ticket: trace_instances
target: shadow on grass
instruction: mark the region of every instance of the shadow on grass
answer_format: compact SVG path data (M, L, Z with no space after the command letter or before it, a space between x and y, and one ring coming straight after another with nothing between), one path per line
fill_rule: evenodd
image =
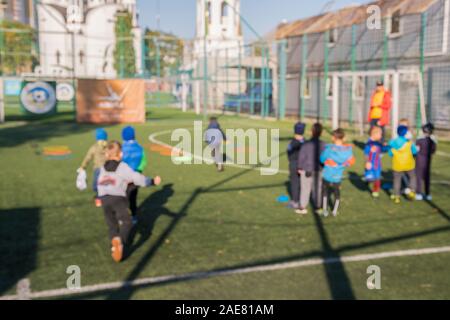
M177 214L170 211L165 207L168 201L174 194L173 185L171 184L166 185L160 190L150 195L138 208L138 224L133 230L130 239L132 245L125 259L130 255L141 247L151 237L156 222L160 216L165 215L174 219L177 218ZM139 234L139 238L136 243L133 243L136 238Z
M40 223L40 208L17 208L15 209L4 209L0 210L0 296L15 286L21 280L27 277L28 274L36 268L36 262L37 258Z

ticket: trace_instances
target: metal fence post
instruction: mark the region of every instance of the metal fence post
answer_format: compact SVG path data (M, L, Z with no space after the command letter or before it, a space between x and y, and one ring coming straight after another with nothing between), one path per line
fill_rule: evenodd
M279 84L278 95L279 99L278 103L279 113L279 118L284 120L286 112L286 84L287 62L286 52L287 48L287 40L285 39L279 43Z
M305 116L305 99L304 95L306 84L307 78L307 71L308 49L308 36L306 33L304 36L303 34L302 45L302 53L301 72L301 76L300 83L301 81L300 92L300 119L303 120Z

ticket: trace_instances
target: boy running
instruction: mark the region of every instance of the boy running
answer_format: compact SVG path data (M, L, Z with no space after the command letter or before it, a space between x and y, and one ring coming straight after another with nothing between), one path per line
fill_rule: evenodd
M216 117L211 117L210 120L209 125L205 133L205 141L208 145L211 150L211 155L214 161L219 172L224 172L224 157L221 151L223 142L226 141L226 136L221 127Z
M340 192L343 175L345 168L352 166L355 162L355 159L353 155L353 146L344 144L345 134L343 129L338 129L333 132L332 138L333 144L327 145L321 155L320 160L324 164L323 179L323 216L326 217L329 215L328 204L331 194L334 194L335 201L332 213L335 217L337 216L340 203Z
M109 235L112 246L112 256L115 262L120 262L122 259L124 246L127 242L130 231L132 227L132 220L129 212L126 191L129 184L132 183L137 186L146 187L154 185L160 185L162 179L158 176L153 179L148 178L132 170L122 159L123 154L121 144L115 141L109 143L107 147L107 160L104 166L100 170L98 181L98 191L101 198L104 211L105 219L109 229Z
M124 128L122 132L123 144L123 161L134 171L138 173L142 173L147 165L147 159L146 154L142 146L141 147L135 138L135 129L129 125L128 127ZM135 185L137 184L130 183L127 189L127 196L129 203L130 210L132 215L132 220L133 224L137 224L137 201L139 186Z

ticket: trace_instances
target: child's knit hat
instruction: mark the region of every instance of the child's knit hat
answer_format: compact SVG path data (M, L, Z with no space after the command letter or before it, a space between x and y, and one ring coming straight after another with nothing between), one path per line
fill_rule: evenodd
M397 132L398 136L401 137L405 137L407 134L409 130L408 127L404 126L399 126Z
M125 128L124 128L122 132L122 137L124 141L128 141L135 140L135 129L133 127L129 126Z
M101 128L97 129L95 133L96 139L97 141L101 141L104 140L104 141L108 140L108 135L105 129Z
M306 126L304 123L299 122L294 126L294 130L295 134L300 135L304 135Z
M425 125L422 128L422 129L425 134L432 135L434 131L435 128L433 124L429 123Z

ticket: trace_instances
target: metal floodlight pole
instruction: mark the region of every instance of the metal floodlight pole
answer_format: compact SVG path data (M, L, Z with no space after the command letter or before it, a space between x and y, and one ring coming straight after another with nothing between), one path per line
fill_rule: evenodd
M205 17L204 21L205 21L204 37L203 46L203 78L204 90L203 113L204 121L208 120L207 119L207 115L208 93L208 82L207 84L208 76L208 71L207 50L207 42L208 28L209 20L208 5L208 1L206 0L204 2L204 6L205 12L204 10Z
M331 87L332 85L328 78L329 74L329 34L330 30L327 30L324 35L324 60L325 58L324 65L324 80L323 101L324 113L323 117L325 121L329 114L328 111L328 97L327 84Z

